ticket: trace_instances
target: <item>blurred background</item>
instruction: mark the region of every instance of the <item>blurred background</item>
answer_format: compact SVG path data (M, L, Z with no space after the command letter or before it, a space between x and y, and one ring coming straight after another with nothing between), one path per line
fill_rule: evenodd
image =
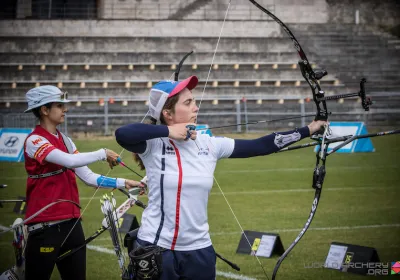
M17 128L30 131L37 123L34 115L22 113L27 107L25 95L29 89L42 85L54 85L68 92L70 103L66 121L59 128L73 139L82 153L106 147L118 152L122 150L113 137L116 128L131 122L140 122L146 114L149 89L160 80L172 79L180 61L188 52L193 51L182 66L180 80L196 74L199 78L199 86L193 91L197 100L202 99L198 122L210 127L291 117L317 112L310 88L302 76L298 65L299 57L294 45L282 27L246 0L116 0L0 0L0 137L0 151L5 161L0 162L1 184L8 185L0 193L0 199L25 199L26 173L23 162L9 162L8 152L15 150L16 157L11 161L22 161L23 141L18 141ZM326 96L359 92L361 78L367 78L366 93L375 101L369 112L364 112L358 97L328 101L329 121L339 123L350 122L358 124L357 134L400 128L400 0L258 0L261 4L289 26L315 69L325 69L329 74L319 81ZM336 241L376 248L383 263L400 260L400 222L398 196L400 176L398 158L400 151L398 136L373 138L365 152L373 153L337 154L330 158L320 208L307 234L293 251L279 273L278 279L367 279L362 276L322 268L306 269L310 263L324 264L331 242ZM311 185L315 156L310 150L303 149L292 152L248 159L221 161L216 171L216 176L245 230L276 233L281 236L284 248L288 247L302 229L308 216L314 195ZM209 199L209 221L212 240L217 251L242 267L239 275L224 263L217 261L217 279L266 279L259 265L252 257L235 253L242 234L218 189L215 185ZM87 279L120 279L120 272L108 233L87 245ZM271 131L288 130L308 124L314 117L252 125L232 126L212 132L236 138L255 138ZM100 213L98 200L105 191L100 192L84 215L84 230L87 237L98 229L104 216ZM0 235L0 273L15 263L11 233ZM0 228L7 228L18 217L23 217L20 208L12 203L4 204L4 209L0 209ZM79 181L82 208L90 204L94 191ZM109 176L139 179L132 173L118 166ZM277 260L275 256L261 260L270 276ZM104 162L90 165L96 173L108 174L110 170ZM139 171L130 154L126 151L124 161L135 170ZM140 219L142 213L134 208L132 212ZM55 269L51 279L61 279ZM118 204L127 199L120 195ZM142 200L147 204L147 195Z
M163 79L171 79L178 63L187 52L194 51L182 67L180 79L197 74L201 83L194 92L198 100L202 94L229 2L223 0L4 0L0 4L0 127L34 127L36 120L32 115L21 113L26 109L25 94L32 87L48 84L57 86L68 93L71 100L67 121L60 129L72 136L112 135L117 127L130 122L141 121L147 111L147 97L150 86ZM299 41L313 67L326 69L328 73L321 81L321 86L327 95L358 92L361 77L367 79L366 90L375 102L368 113L363 111L358 98L330 101L328 107L332 114L330 121L362 121L370 128L392 128L400 125L400 1L301 0L260 0L259 2L286 23ZM297 63L299 58L292 42L278 24L246 0L233 0L230 5L200 110L199 122L213 126L259 120L267 120L316 112L310 88L303 78ZM221 131L226 133L249 132L283 129L304 125L308 118L270 123L265 125L231 127Z

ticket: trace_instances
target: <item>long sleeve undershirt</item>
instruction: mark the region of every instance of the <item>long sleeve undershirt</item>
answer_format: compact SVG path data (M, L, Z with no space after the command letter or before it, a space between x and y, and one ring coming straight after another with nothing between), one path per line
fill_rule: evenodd
M72 147L73 154L67 153L60 150L55 147L44 137L36 135L31 135L26 141L25 149L27 156L38 161L41 164L45 164L45 162L53 163L65 167L69 169L73 169L77 176L85 183L90 186L109 188L114 188L116 187L121 188L125 187L125 179L104 177L91 171L86 165L106 159L106 153L104 149L101 149L97 151L84 153L79 153L75 145L71 139L68 139ZM36 173L31 175L37 175Z
M105 150L103 149L93 152L71 154L55 149L48 154L45 160L48 162L54 163L71 169L75 168L74 170L76 175L86 184L89 186L109 188L114 186L107 186L105 183L107 177L100 177L103 175L95 173L89 168L85 165L105 159ZM116 178L116 187L121 188L125 188L125 179L120 178Z
M106 159L106 154L104 148L94 152L89 152L72 154L66 153L58 149L55 149L49 153L45 159L48 162L54 163L71 169L74 168L85 166L92 163Z
M292 144L310 135L309 128L306 126L295 130L274 133L255 139L250 140L234 139L235 143L233 151L230 158L244 158L271 154L276 152L283 148ZM117 142L124 148L131 152L138 153L143 153L146 149L146 140L154 139L155 138L168 137L169 133L168 127L164 125L153 125L138 123L126 125L117 129L115 133Z

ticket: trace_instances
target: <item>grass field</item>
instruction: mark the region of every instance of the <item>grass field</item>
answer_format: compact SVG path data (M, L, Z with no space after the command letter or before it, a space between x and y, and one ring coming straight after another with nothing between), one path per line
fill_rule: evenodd
M376 248L382 262L400 261L400 196L400 167L398 158L400 154L399 135L373 138L372 140L377 152L354 154L335 154L327 158L327 173L320 203L315 217L307 233L282 264L276 279L366 279L373 278L321 268L305 268L305 264L325 261L331 242L335 241L372 247ZM308 217L314 195L311 183L315 157L311 147L305 149L249 159L235 159L223 160L219 163L215 176L229 201L238 219L245 230L272 232L280 234L285 249L290 245L302 228ZM240 273L234 271L221 261L217 262L218 279L266 279L259 265L254 257L235 253L241 236L240 230L217 186L214 185L209 202L209 221L212 240L216 251L241 267ZM115 255L87 249L87 279L119 279L119 270ZM26 174L22 163L0 163L1 178L0 184L7 184L9 188L0 190L0 199L14 199L25 194ZM104 191L100 190L85 212L83 226L87 237L101 226L102 217L99 200ZM121 149L113 139L75 140L80 152L92 151L102 147L107 147L119 152ZM0 235L0 272L13 264L13 249L10 243L12 234ZM10 225L18 215L12 213L13 205L6 205L0 212L0 225ZM95 190L87 187L78 180L80 189L81 203L84 208ZM105 233L89 245L112 249L109 233ZM270 278L278 257L260 259ZM129 170L119 167L111 171L110 175L138 179ZM90 166L95 172L105 174L108 170L106 163L96 163ZM127 164L137 170L129 154L124 151L123 158ZM141 210L133 207L129 213L141 216ZM122 203L126 199L117 193L118 203ZM60 279L56 268L52 279ZM142 197L142 202L147 202L146 197Z

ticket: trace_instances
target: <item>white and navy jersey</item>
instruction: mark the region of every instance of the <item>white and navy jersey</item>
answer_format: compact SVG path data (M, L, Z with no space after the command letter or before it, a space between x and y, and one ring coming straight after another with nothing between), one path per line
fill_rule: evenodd
M158 138L145 141L147 145L145 153L139 154L146 168L146 174L148 179L149 199L148 207L144 211L140 229L138 235L139 239L147 241L167 249L184 251L200 249L211 245L207 215L208 198L213 184L213 176L217 160L228 157L232 154L234 147L234 139L219 137L211 137L207 134L197 135L196 141L177 141L167 138Z

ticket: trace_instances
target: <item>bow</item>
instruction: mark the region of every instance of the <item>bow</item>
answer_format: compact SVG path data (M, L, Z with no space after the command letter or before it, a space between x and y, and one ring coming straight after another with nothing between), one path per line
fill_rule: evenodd
M138 200L138 194L141 190L138 188L134 188L128 191L118 189L129 198L121 204L115 211L115 216L117 221L132 207L135 205L140 207L144 209L147 206ZM105 231L111 227L104 218L101 227L97 230L89 237L85 239L84 243L77 247L61 254L57 259L58 262L68 256L73 254L79 250L84 247L90 242L96 238Z
M53 206L59 203L71 203L75 205L80 208L79 204L71 200L59 199L45 206L26 219L17 218L14 222L12 226L8 227L2 227L3 231L0 232L0 235L8 232L13 231L13 236L14 236L12 244L14 248L16 264L6 271L0 275L0 279L25 279L25 262L24 253L26 246L28 235L26 224L37 216L41 213ZM21 200L10 200L4 202L17 202Z
M370 99L365 96L365 85L366 80L362 79L360 83L360 91L356 93L351 93L325 97L325 92L320 88L319 80L328 74L326 70L314 70L301 46L289 28L277 17L254 0L248 0L256 7L276 21L285 31L293 43L295 48L299 55L300 59L298 63L303 77L311 88L313 98L316 108L315 120L327 121L329 113L326 102L328 100L335 100L343 98L347 98L357 96L361 98L361 104L365 111L369 111L369 107L372 103ZM320 198L325 175L325 163L329 144L334 142L327 139L330 132L329 125L325 125L324 129L318 132L318 134L311 137L312 139L316 140L319 145L318 151L316 157L316 164L314 170L312 187L316 189L310 213L304 227L296 238L279 259L273 271L272 278L274 280L281 264L285 258L304 235L309 227L316 212ZM199 111L207 83L221 36L223 27L226 20L231 1L230 0L226 11L225 16L212 60L210 68L200 101ZM227 200L225 196L223 195L249 245L251 245L241 226ZM257 256L256 257L267 279L269 278ZM214 176L214 179L222 194L222 190ZM269 121L257 121L257 123L271 122ZM311 146L309 145L303 145L299 148Z
M369 108L372 103L370 99L365 96L365 78L361 79L359 92L325 97L325 92L322 90L318 81L328 74L326 70L313 70L309 61L301 46L289 28L277 17L254 0L249 0L252 4L272 18L283 28L292 41L300 57L299 64L302 75L311 88L313 99L317 110L315 120L327 121L329 115L326 102L328 100L334 100L356 96L360 96L362 106L366 112ZM327 137L329 133L329 125L326 125L322 135L315 135L311 137L319 142L319 148L316 155L316 164L314 169L312 186L315 190L314 198L309 216L303 228L297 237L281 256L277 262L272 275L272 279L274 280L281 264L286 257L304 235L311 223L315 215L318 205L326 172L325 166L328 147Z
M122 278L129 278L129 274L128 270L125 265L125 257L122 251L121 247L121 243L119 238L118 231L120 224L119 222L122 215L121 213L124 212L125 206L123 205L118 209L115 208L116 204L116 199L115 201L114 197L112 193L111 198L105 194L101 200L101 210L105 217L102 223L103 228L108 228L114 248L118 261L119 266L121 270Z
M74 204L75 205L80 208L81 208L80 205L73 201L69 200L61 199L57 199L56 201L52 202L40 209L36 212L26 219L14 224L9 228L8 229L1 232L0 233L1 234L14 230L21 226L23 226L31 220L49 208L59 203L65 202ZM13 201L20 201L18 200L10 200Z
M61 245L62 246L66 241L74 229L80 219L81 218L95 196L97 192L103 184L104 178L96 189L85 207L82 211L79 217L72 227L63 241ZM120 156L118 159L117 157L117 162L124 167L125 167L140 177L143 178L143 176L139 174L130 168L123 162L122 162ZM106 174L105 177L107 177L109 173L110 173L112 169L110 168ZM142 123L145 119L147 117L147 113L143 118L141 122ZM123 151L124 153L124 148L119 155L122 156Z
M141 188L134 188L127 191L120 189L119 190L129 198L121 204L118 208L115 208L115 204L112 205L111 211L111 215L106 216L103 220L102 225L97 231L89 237L80 245L61 254L57 258L57 262L58 262L80 250L93 240L99 236L108 229L110 232L111 236L121 269L124 275L128 275L128 271L125 267L124 256L119 243L117 230L119 226L119 222L121 218L131 207L135 205L145 209L147 206L138 200L138 195L141 191ZM55 204L62 202L70 202L76 205L76 203L67 200L61 200L49 204L38 211L33 215L24 221L20 218L17 219L12 226L2 233L10 231L14 231L14 235L13 246L15 247L16 263L11 269L0 275L0 279L3 276L7 277L13 274L15 279L24 279L25 275L25 267L24 252L26 244L27 235L24 229L24 224ZM110 206L109 201L105 202ZM112 201L116 201L115 200L112 196ZM109 200L108 197L105 198Z

